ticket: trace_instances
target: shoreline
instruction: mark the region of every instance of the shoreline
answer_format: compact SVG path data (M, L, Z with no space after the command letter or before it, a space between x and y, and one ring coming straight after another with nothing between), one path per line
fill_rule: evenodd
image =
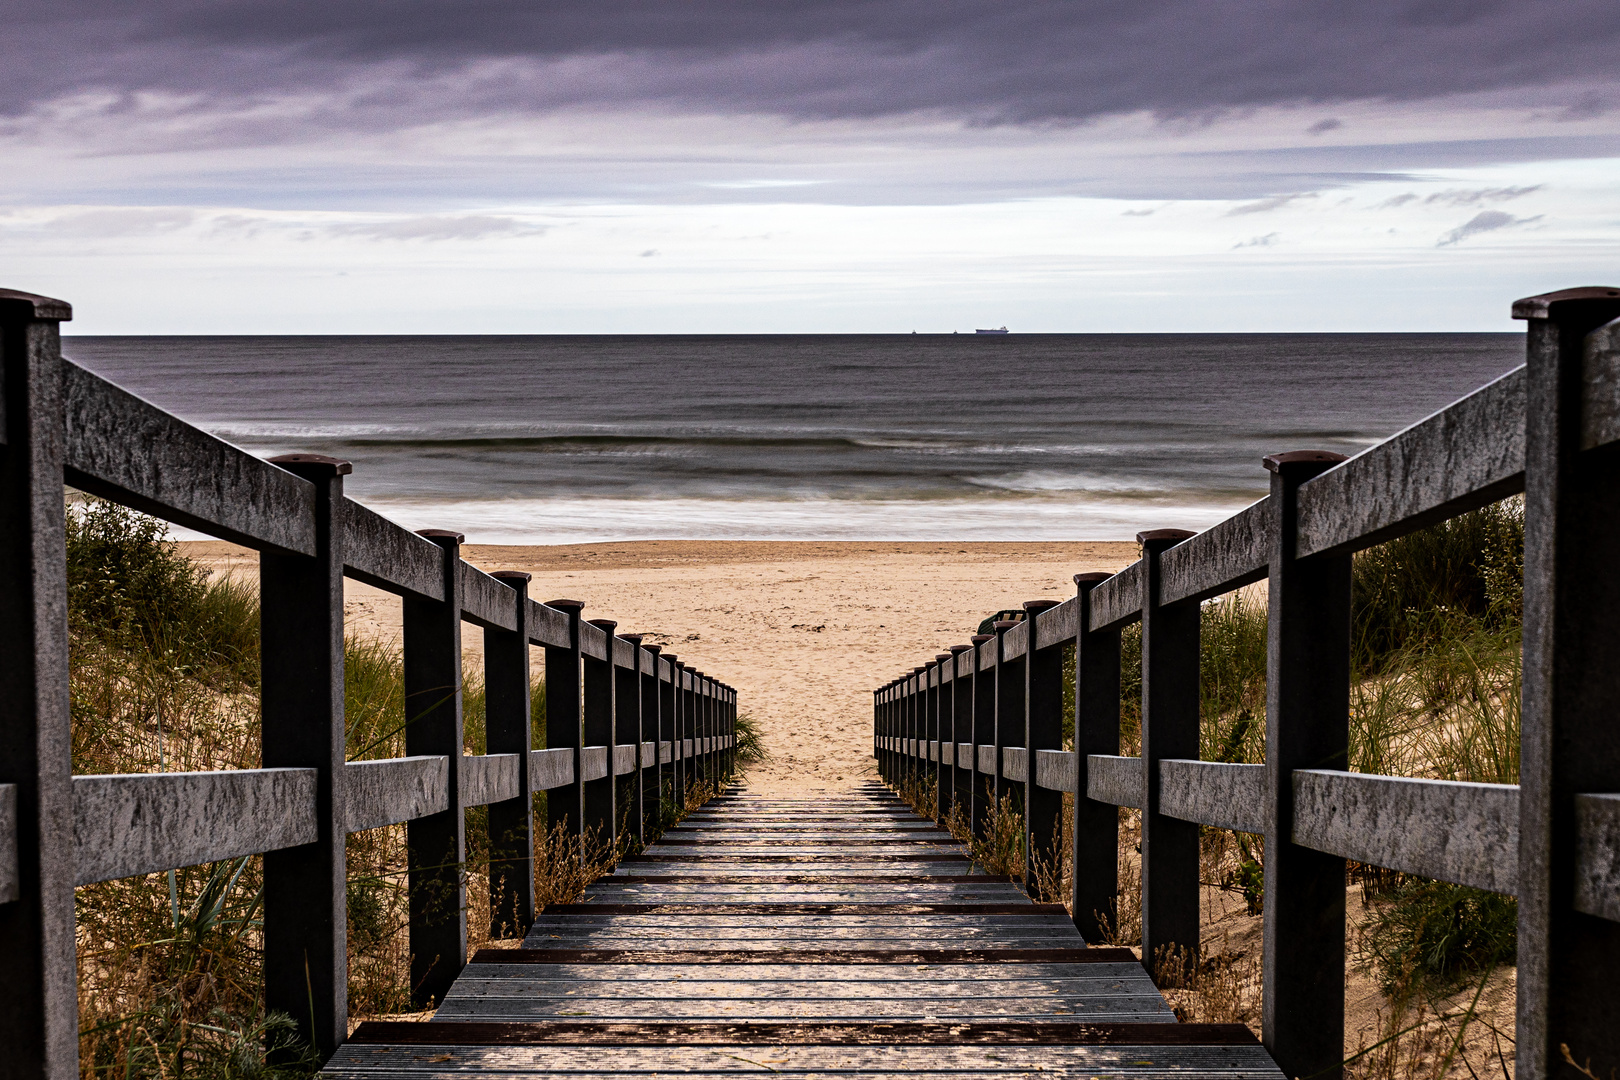
M462 557L483 570L524 570L534 575L529 594L540 601L566 596L586 602L586 617L618 619L621 631L637 633L739 689L739 708L758 719L771 760L748 768L747 780L753 791L781 793L843 790L875 777L870 754L872 689L950 645L965 643L982 617L1033 598L1064 599L1073 594L1074 573L1118 570L1137 558L1138 546L1130 541L1026 542L733 541L671 540L557 545L466 545ZM346 582L346 627L354 634L385 640L400 638L399 598L357 582ZM245 572L257 562L255 552L221 541L180 541L183 552L219 573ZM469 625L463 638L469 665L481 664L482 636Z

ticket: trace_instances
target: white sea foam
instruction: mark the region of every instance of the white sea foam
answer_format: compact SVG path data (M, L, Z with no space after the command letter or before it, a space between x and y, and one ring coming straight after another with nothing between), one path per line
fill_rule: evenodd
M848 500L761 500L543 498L478 501L426 502L411 500L377 500L371 507L410 528L452 528L465 534L469 543L548 544L647 539L880 540L895 541L982 540L1130 540L1140 530L1156 528L1205 528L1241 508L1243 503L1120 504L1072 499Z

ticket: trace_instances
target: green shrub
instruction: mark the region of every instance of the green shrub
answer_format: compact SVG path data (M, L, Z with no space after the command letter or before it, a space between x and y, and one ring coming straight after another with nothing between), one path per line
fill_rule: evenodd
M769 754L764 744L759 724L750 714L739 712L735 719L736 761L741 764L764 762L769 760Z
M1511 498L1362 551L1354 557L1352 577L1352 653L1358 670L1370 674L1382 670L1387 660L1413 645L1430 645L1482 627L1499 630L1522 622L1522 588L1524 521L1522 500Z
M1440 881L1412 879L1397 888L1390 902L1376 906L1363 929L1362 960L1371 965L1386 996L1419 991L1441 993L1454 989L1463 981L1487 967L1514 961L1516 953L1516 902L1514 898Z
M91 499L70 506L66 518L66 557L70 634L76 638L150 657L178 673L215 684L230 683L253 688L258 682L258 601L255 587L225 577L211 582L206 569L186 558L168 537L166 524L113 503Z

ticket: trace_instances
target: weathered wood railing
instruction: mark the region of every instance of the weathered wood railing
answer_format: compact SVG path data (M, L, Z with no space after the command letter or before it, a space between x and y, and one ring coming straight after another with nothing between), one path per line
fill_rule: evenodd
M72 315L67 303L0 290L0 657L0 1046L0 1076L71 1078L78 1076L74 886L264 852L263 946L266 1005L290 1015L324 1058L347 1033L345 846L348 833L404 822L408 829L412 987L420 1002L439 999L466 962L465 809L487 805L492 852L491 923L523 932L535 916L533 795L547 791L547 824L579 839L611 846L622 828L640 839L658 819L660 795L730 774L737 692L604 620L584 620L578 601L530 601L524 572L483 573L459 558L460 535L435 529L413 534L342 495L348 463L311 455L256 459L61 358L58 324ZM263 769L107 776L71 775L63 484L251 548L260 552ZM349 577L402 596L407 724L403 759L349 762L344 747L343 578ZM487 753L463 754L462 623L484 630ZM546 748L531 747L529 647L545 648Z
M1512 314L1529 321L1528 363L1353 459L1314 451L1269 456L1270 496L1200 534L1165 529L1141 534L1142 558L1116 575L1078 574L1073 600L1027 604L1027 620L1005 623L877 690L874 752L889 781L935 780L941 819L959 805L978 829L991 799L1014 787L1026 808L1026 850L1051 850L1062 791L1073 793L1074 921L1090 941L1102 936L1096 913L1114 912L1118 879L1117 806L1140 808L1142 945L1146 957L1199 946L1198 826L1207 825L1265 835L1262 1039L1289 1077L1337 1077L1343 1053L1346 859L1518 896L1518 1080L1576 1074L1562 1062L1560 1043L1604 1070L1620 1063L1620 617L1620 289L1580 288L1518 301ZM1353 552L1521 491L1526 496L1521 783L1515 786L1411 779L1347 772L1350 671L1350 557ZM1199 602L1266 579L1269 610L1265 764L1199 761ZM1120 628L1142 622L1141 756L1119 757ZM1076 646L1075 746L1060 751L1063 684L1061 649Z

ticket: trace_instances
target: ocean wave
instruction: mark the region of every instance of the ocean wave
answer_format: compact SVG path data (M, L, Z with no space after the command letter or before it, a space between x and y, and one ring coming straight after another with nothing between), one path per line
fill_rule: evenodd
M1024 541L1128 540L1144 529L1171 527L1198 529L1208 527L1241 508L1245 502L1189 502L1130 506L1052 498L915 500L769 500L544 498L537 499L428 501L408 499L370 500L368 506L410 528L452 528L465 534L469 543L553 544L645 539L755 539L759 540Z

